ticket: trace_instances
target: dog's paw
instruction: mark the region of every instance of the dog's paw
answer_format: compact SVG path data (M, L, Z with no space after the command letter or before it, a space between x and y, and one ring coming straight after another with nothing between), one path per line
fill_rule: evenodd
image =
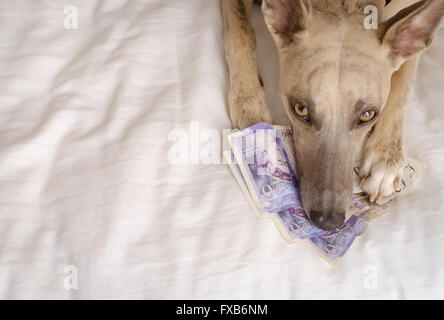
M235 128L243 129L260 122L266 122L271 124L272 118L266 103L265 94L261 86L258 90L253 90L249 92L234 93L230 93L229 98L230 115L234 129Z
M402 152L398 153L388 152L383 149L373 150L367 153L363 160L359 173L361 180L361 187L369 196L371 202L377 201L392 194L397 188L402 177L403 163L403 157Z

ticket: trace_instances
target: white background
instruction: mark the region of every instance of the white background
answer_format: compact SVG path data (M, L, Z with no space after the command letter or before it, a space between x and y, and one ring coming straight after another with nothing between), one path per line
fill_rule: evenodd
M302 243L286 244L270 220L257 220L251 211L226 165L170 165L167 153L173 143L167 139L172 130L179 128L190 131L190 121L198 121L201 128L225 129L230 127L227 106L228 75L224 58L219 0L112 1L108 0L58 1L0 1L0 298L219 298L223 299L364 298L444 298L444 208L444 135L443 80L444 29L439 33L432 48L424 56L420 65L413 106L407 116L406 141L409 155L426 163L429 168L411 194L390 213L371 224L366 233L357 240L341 262L333 267L325 263ZM256 8L253 16L259 39L259 56L275 122L286 123L275 90L276 64L273 45ZM79 12L78 30L65 30L64 5L75 5ZM67 290L64 286L66 265L75 267L78 273L78 290ZM369 270L376 273L377 289L366 287Z

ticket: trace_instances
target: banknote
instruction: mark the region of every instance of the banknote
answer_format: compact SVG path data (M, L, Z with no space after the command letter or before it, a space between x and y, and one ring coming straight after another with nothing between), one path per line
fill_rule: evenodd
M272 218L278 229L287 241L291 241L297 239L304 239L326 233L325 231L315 226L311 223L301 205L299 195L297 194L282 197L282 200L276 199L276 202L281 201L281 208L277 210L273 210L273 205L268 208L258 207L248 190L246 182L242 175L239 165L236 162L234 155L229 151L224 151L224 157L232 172L253 213L259 218L268 217Z
M282 138L283 144L288 156L289 161L292 168L296 168L295 151L293 136L293 131L291 127L287 126L276 125L272 127L276 130L280 132L279 133Z
M314 225L308 218L304 210L300 207L293 206L276 212L275 216L279 222L278 229L280 225L284 231L288 236L289 240L301 239L305 239L314 237L326 234L326 231L319 228Z
M262 123L234 133L229 138L231 150L224 153L224 157L227 159L234 176L254 213L259 217L270 217L283 237L290 242L300 239L305 241L315 252L325 260L333 264L342 258L355 240L359 236L365 231L367 224L388 211L403 196L409 193L413 185L421 175L425 167L422 163L410 158L405 161L403 176L395 193L377 203L370 203L368 197L359 185L359 164L354 167L352 204L348 213L348 218L344 224L335 230L327 231L321 229L312 224L302 207L297 181L297 177L292 127L274 126Z
M299 199L296 195L299 193L297 186L296 176L290 163L279 132L270 125L261 123L249 128L234 133L228 137L235 161L238 166L241 173L253 199L259 208L267 208L267 211L274 211L296 203L299 206L301 206Z
M319 236L311 238L305 241L311 247L324 259L329 263L334 264L345 254L357 237L363 234L367 227L367 220L357 215L352 215L343 225L336 229Z
M264 207L258 207L250 193L248 189L247 184L245 180L242 175L240 168L236 161L232 152L228 151L224 151L223 155L227 164L228 164L231 170L233 175L246 199L251 209L256 216L260 218L265 216L268 213Z

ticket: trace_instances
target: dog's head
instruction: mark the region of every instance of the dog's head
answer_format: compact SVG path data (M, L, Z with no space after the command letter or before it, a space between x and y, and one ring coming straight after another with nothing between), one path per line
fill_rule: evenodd
M294 131L297 166L303 206L312 221L323 229L333 229L344 222L346 212L351 202L353 164L359 160L366 139L381 116L390 92L392 75L408 59L412 59L428 46L444 12L444 0L424 0L404 9L376 29L366 29L364 22L367 15L364 10L368 4L382 11L386 1L336 0L264 0L262 6L265 20L278 49L280 64L280 94Z

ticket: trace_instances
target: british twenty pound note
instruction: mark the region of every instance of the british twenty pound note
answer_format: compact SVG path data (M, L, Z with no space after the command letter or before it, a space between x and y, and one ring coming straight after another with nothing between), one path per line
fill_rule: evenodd
M281 137L283 142L284 148L287 152L288 157L290 164L291 167L295 169L296 176L297 174L296 169L295 150L293 136L293 131L291 127L287 126L276 125L274 126L273 126L279 133Z
M357 237L363 234L367 226L367 221L358 215L352 215L342 226L321 236L313 237L307 240L306 242L311 247L324 259L331 264L335 264L347 251Z
M235 161L233 156L229 151L225 151L224 156L236 180L250 207L256 216L260 218L267 217L271 217L280 232L287 241L292 241L296 239L304 239L326 233L325 231L313 225L308 218L300 204L299 196L295 195L285 198L286 203L283 205L283 209L276 212L269 211L265 208L258 208L255 203L249 192L245 181L242 176L239 166Z
M297 239L304 239L325 233L325 231L313 225L302 208L296 179L295 179L292 162L282 143L286 137L281 135L281 131L271 126L255 126L255 129L259 128L261 129L265 128L272 131L271 137L277 141L273 147L277 149L277 154L280 159L280 164L288 167L287 171L292 173L291 179L288 179L287 183L291 183L290 193L282 193L276 192L276 196L268 200L268 207L255 206L253 196L246 190L251 189L259 193L262 189L263 181L271 181L273 178L268 177L273 175L273 169L265 170L261 172L262 178L250 181L252 188L247 188L247 181L242 176L241 164L245 167L250 167L253 172L251 176L259 176L256 172L261 163L257 166L256 162L261 160L261 158L249 158L252 160L247 164L249 157L238 157L242 163L237 163L234 153L231 157L231 161L228 161L230 157L229 152L225 152L224 155L240 187L254 213L259 217L270 216L283 236L289 241ZM244 140L252 143L258 140L249 138L248 135L258 135L258 130L243 133ZM263 154L264 145L260 143L256 143L256 153Z
M325 234L327 232L319 228L314 225L308 218L304 210L300 207L291 207L278 211L275 215L276 219L279 221L278 228L282 228L283 232L281 232L285 238L291 241L298 239L305 239L314 237Z
M236 162L233 154L229 151L224 151L223 155L231 170L233 175L235 178L250 207L256 216L260 218L265 216L268 213L265 208L259 208L256 204L248 189L246 182L242 175L242 173L239 166Z
M282 140L277 131L270 125L264 123L260 123L249 128L236 132L229 136L229 141L236 163L238 166L253 199L259 208L267 208L267 211L273 212L286 206L295 204L301 206L297 196L298 192L295 174L287 156Z

